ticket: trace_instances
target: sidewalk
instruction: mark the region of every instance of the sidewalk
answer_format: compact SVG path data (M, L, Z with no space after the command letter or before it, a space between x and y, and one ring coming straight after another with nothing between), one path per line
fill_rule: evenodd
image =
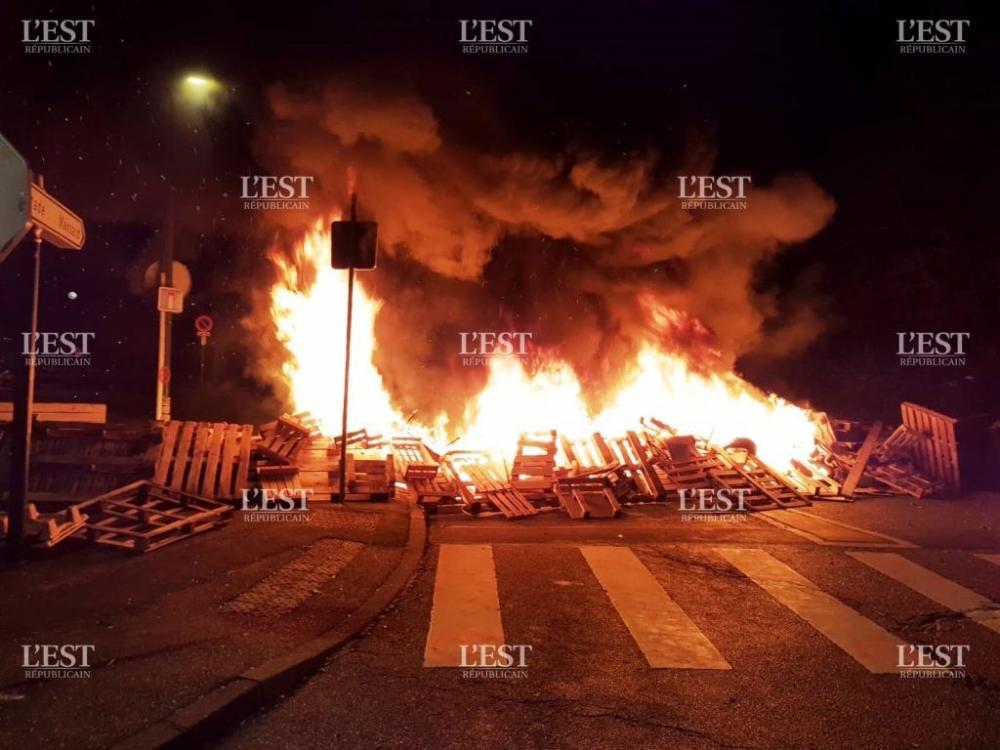
M321 504L310 505L309 522L249 522L238 512L228 527L196 536L140 557L69 541L52 551L50 559L37 560L15 568L0 568L0 682L0 748L93 748L114 746L128 739L135 746L156 746L153 735L176 741L186 728L175 713L206 696L194 709L199 722L210 717L205 705L227 708L219 695L239 683L241 697L262 686L250 707L272 688L286 689L303 670L321 665L324 653L358 630L390 602L415 569L423 547L423 520L420 512L401 501L386 503L349 503L346 508ZM24 671L23 645L90 645L89 678L29 678Z

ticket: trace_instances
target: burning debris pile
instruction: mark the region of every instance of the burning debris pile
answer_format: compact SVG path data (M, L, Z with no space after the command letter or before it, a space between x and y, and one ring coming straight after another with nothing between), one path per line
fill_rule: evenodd
M512 453L461 447L436 453L422 436L387 436L360 429L348 434L344 499L348 501L387 501L399 492L434 513L455 512L520 519L558 508L574 519L617 517L627 504L661 502L712 514L773 510L806 505L816 500L850 501L861 495L907 494L920 498L934 492L960 489L956 419L908 402L901 405L902 424L889 432L880 422L870 425L809 414L818 435L812 452L779 469L765 461L753 439L737 438L723 444L706 437L681 433L664 421L643 417L635 427L613 436L597 432L575 439L554 429L521 433ZM36 458L48 471L36 473L25 525L30 541L48 548L72 538L133 552L147 552L228 523L237 503L246 511L256 498L280 497L303 503L340 500L341 441L323 436L319 423L306 414L285 415L255 431L250 425L174 421L146 429L89 424L59 424L39 428ZM94 496L87 490L135 475L140 478ZM0 531L6 534L7 516L0 512Z
M957 419L905 401L901 406L902 424L887 434L881 422L869 425L843 420L830 420L820 414L820 438L817 444L817 461L828 470L828 476L814 478L818 490L828 484L827 492L819 493L840 495L846 498L864 494L883 494L887 491L921 497L939 491L956 491L960 489L959 455L956 434ZM808 469L795 462L797 472L806 477Z
M682 509L692 497L712 498L699 512L712 513L773 510L811 504L813 500L849 501L860 495L912 494L918 498L937 490L958 489L958 468L953 419L907 402L902 407L904 423L885 437L881 422L865 430L859 423L830 419L821 413L814 414L820 437L810 459L793 459L788 471L778 471L757 455L755 442L742 437L722 446L702 437L681 434L658 418L642 419L636 429L611 438L597 432L586 438L572 439L552 430L521 434L512 462L492 451L461 449L435 453L422 439L410 436L388 438L361 430L348 434L346 500L385 500L399 489L432 512L461 512L476 516L501 515L511 520L535 516L542 510L560 508L574 519L616 517L628 503L677 502ZM260 487L268 490L309 491L312 500L338 499L340 440L323 438L308 415L285 416L266 427L258 446L269 457L257 466ZM277 451L263 446L281 444Z

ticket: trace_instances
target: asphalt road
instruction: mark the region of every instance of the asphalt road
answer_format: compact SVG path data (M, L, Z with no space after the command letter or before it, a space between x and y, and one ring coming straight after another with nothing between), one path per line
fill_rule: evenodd
M627 520L573 523L556 514L517 523L456 517L433 520L426 564L411 586L367 636L333 658L321 672L271 710L246 722L218 746L231 749L322 748L705 748L984 749L1000 748L1000 614L981 602L957 612L940 601L977 595L1000 602L1000 559L979 556L1000 553L1000 497L980 494L946 502L888 498L848 505L818 505L795 521L811 533L795 533L758 517L738 522L683 522L674 508L634 508ZM429 630L446 639L465 605L484 622L492 615L478 609L480 569L455 577L469 548L492 564L504 643L532 646L524 668L490 678L455 667L424 667ZM964 676L909 678L873 671L863 656L887 638L900 644L964 646ZM681 626L658 657L643 629L660 615L629 599L629 587L649 583L648 575L680 610ZM729 669L650 667L650 657L668 659L691 637L706 639ZM637 563L635 581L601 577L586 550L609 545ZM753 565L763 562L771 572L793 570L793 584L775 585ZM916 570L908 584L872 566L888 564L903 577ZM827 517L849 526L820 524ZM893 537L870 536L855 526Z

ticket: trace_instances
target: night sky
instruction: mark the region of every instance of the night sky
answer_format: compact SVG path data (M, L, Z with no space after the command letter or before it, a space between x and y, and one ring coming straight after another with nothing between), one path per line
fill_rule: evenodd
M239 191L239 175L265 172L255 161L253 138L268 115L263 90L280 81L307 89L340 76L394 83L419 95L438 116L448 142L479 151L526 149L543 154L579 142L608 156L680 150L693 130L709 137L716 151L714 174L750 174L762 184L783 173L806 173L837 202L836 212L825 229L760 267L754 284L776 291L779 307L807 293L827 326L815 343L787 358L744 355L738 366L752 381L845 417L898 417L898 402L908 398L963 417L997 410L999 258L995 238L998 161L998 13L986 3L548 3L458 4L301 3L163 4L66 3L41 6L14 2L0 8L0 130L46 179L46 187L87 221L88 243L81 252L44 249L41 329L98 331L93 367L85 373L41 375L40 397L52 401L69 393L108 402L125 416L141 416L152 407L156 317L152 296L138 285L136 274L157 257L162 242L168 181L178 186L178 258L191 266L195 287L175 330L175 382L192 384L198 376L194 316L210 312L217 320L208 388L177 400L178 416L257 419L274 407L265 388L241 377L249 352L238 322L247 311L248 290L261 283L265 234L230 196ZM900 368L895 361L896 331L971 331L967 366L960 368ZM4 359L13 363L28 313L30 250L26 242L0 268L0 338ZM896 18L970 18L965 55L901 55L896 48ZM532 18L528 55L463 55L459 47L459 18ZM24 54L20 18L93 18L92 52L81 55ZM192 70L205 70L226 84L227 102L207 119L197 122L170 107L170 82Z

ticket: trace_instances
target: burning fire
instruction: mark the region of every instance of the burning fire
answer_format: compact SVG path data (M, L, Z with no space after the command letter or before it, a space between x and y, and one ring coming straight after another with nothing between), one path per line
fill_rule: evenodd
M589 413L579 380L566 362L548 361L529 373L519 359L491 359L487 386L466 408L466 427L459 435L444 415L415 415L411 420L395 409L371 358L375 349L374 324L381 302L370 297L361 285L356 283L351 357L349 427L389 436L410 435L422 437L432 449L458 448L484 450L512 456L521 432L555 429L569 437L586 437L597 430L611 437L639 427L641 417L657 417L682 434L692 434L722 446L739 437L753 439L759 456L778 470L788 470L793 459L807 462L815 447L816 427L808 412L774 395L764 393L731 372L699 373L684 355L660 350L652 341L645 344L605 408L598 414ZM305 237L290 260L277 253L271 255L281 274L271 291L271 312L279 338L290 354L284 366L295 412L309 411L327 435L338 435L341 429L347 274L329 267L329 222L319 222ZM677 323L672 310L658 310L659 323ZM315 275L315 283L307 286L302 281Z

